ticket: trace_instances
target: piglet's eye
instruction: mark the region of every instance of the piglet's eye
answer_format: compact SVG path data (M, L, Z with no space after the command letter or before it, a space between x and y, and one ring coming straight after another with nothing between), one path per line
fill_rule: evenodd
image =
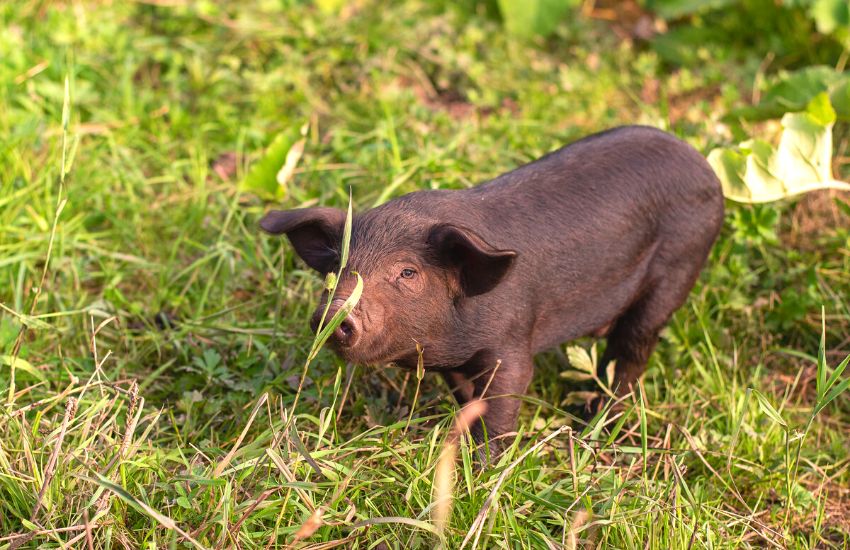
M415 270L410 268L406 268L401 271L400 276L400 277L405 279L409 279L413 278L416 274Z

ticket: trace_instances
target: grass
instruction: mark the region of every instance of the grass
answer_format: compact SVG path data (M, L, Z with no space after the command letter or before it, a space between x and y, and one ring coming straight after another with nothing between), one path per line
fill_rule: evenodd
M824 387L850 347L850 227L829 194L758 207L730 205L724 230L700 282L664 333L638 396L583 430L565 414L571 385L558 375L570 369L563 350L542 355L516 438L493 468L477 469L468 443L452 436L455 408L440 380L399 370L348 366L324 350L306 364L314 341L306 322L324 283L298 263L284 241L259 235L256 221L269 206L237 186L276 134L308 126L304 153L280 203L286 207L348 204L350 189L356 210L416 189L471 186L585 134L618 124L640 122L670 130L702 150L768 126L731 124L722 115L748 102L771 43L756 41L723 54L723 36L705 46L713 57L673 66L653 48L621 41L606 23L576 15L563 22L554 38L531 44L511 39L485 14L419 1L381 5L355 1L337 17L298 2L105 2L24 0L0 6L0 547L342 547L551 548L593 546L625 548L846 547L850 541L850 403L843 392L814 415L830 391ZM447 440L458 452L451 514L433 521L435 471ZM837 127L836 175L848 177L846 131ZM774 65L792 67L812 51L780 54Z

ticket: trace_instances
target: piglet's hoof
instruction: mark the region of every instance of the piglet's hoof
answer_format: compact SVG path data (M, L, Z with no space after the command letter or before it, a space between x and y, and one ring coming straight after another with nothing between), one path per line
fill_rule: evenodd
M474 456L476 460L475 466L480 469L485 469L490 466L496 464L510 445L510 440L514 434L505 434L502 436L491 438L485 441L482 438L474 436L475 451Z

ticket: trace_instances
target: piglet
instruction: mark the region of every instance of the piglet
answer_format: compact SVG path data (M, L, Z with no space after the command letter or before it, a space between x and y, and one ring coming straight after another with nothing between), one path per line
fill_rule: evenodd
M582 336L607 336L607 346L597 368L603 380L609 361L615 361L614 390L628 392L641 374L667 320L686 300L721 228L725 204L718 179L703 157L686 143L657 129L629 125L589 136L476 187L458 190L432 190L410 193L353 217L349 263L331 302L329 319L353 290L356 271L364 281L362 299L332 335L331 344L343 359L360 364L393 364L416 369L420 347L425 370L441 373L460 405L481 396L486 388L487 412L471 429L478 442L515 430L521 397L532 378L534 354ZM322 274L338 271L345 211L322 207L269 212L260 222L261 229L275 235L286 234L296 252L308 266ZM316 330L328 297L326 292L312 320Z

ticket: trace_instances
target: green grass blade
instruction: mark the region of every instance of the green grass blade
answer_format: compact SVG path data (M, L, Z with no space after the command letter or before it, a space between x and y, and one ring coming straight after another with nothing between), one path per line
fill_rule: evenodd
M816 416L821 411L840 394L847 390L850 385L850 378L847 378L832 388L822 400L816 406L814 413Z
M345 268L348 262L349 256L353 214L352 211L352 199L351 192L349 189L349 199L346 218L344 226L340 265L340 273Z
M355 287L342 305L335 313L329 322L327 322L317 335L315 339L308 358L309 361L315 358L321 348L333 332L342 322L354 308L360 300L363 289L363 281L361 276L356 272L352 272L356 279Z
M820 401L827 390L826 382L827 368L825 354L826 340L825 309L822 305L821 310L821 327L822 327L820 340L818 350L817 373L816 390L818 401Z
M763 412L776 423L780 425L785 430L789 429L787 423L780 414L771 404L765 396L760 392L758 390L752 389L752 394L756 396L759 405Z

